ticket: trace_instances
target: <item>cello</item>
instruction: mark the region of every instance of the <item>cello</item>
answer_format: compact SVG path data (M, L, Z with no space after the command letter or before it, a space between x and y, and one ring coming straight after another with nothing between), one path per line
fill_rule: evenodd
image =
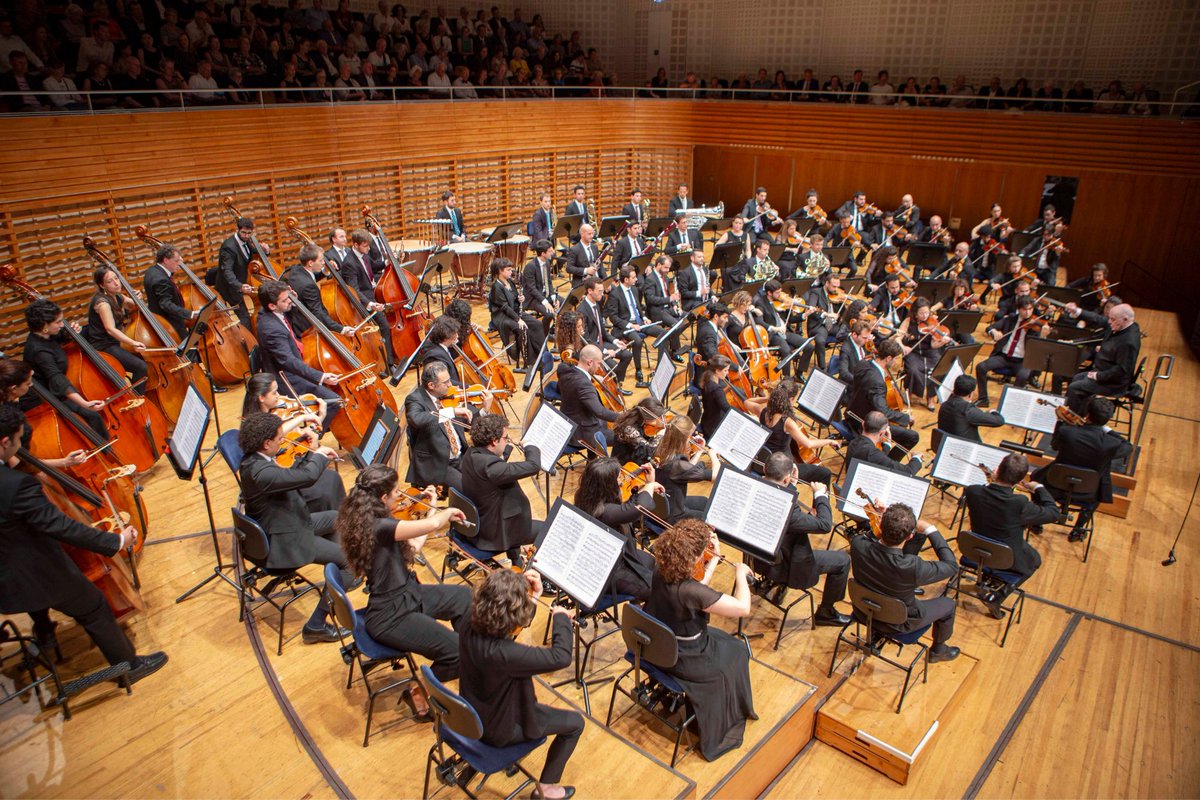
M458 345L459 352L474 364L480 372L488 378L485 384L489 389L505 390L511 393L516 389L515 377L508 365L500 362L500 355L505 351L496 352L486 336L480 332L473 323L469 326L470 332L465 340Z
M117 276L122 288L135 304L138 314L127 324L125 334L147 346L140 354L146 362L148 369L146 391L172 426L177 421L190 382L195 384L204 397L212 397L208 375L194 363L178 354L174 331L168 322L152 312L112 261L97 248L90 237L85 237L83 242L85 249L97 263L113 271Z
M197 311L212 301L217 301L216 313L209 320L207 334L201 339L205 354L204 361L212 378L218 385L227 386L242 383L250 372L250 353L258 345L253 335L240 321L235 311L223 302L184 262L179 266L188 280L179 287L184 299L184 306ZM162 246L163 242L150 234L146 226L137 225L134 230L138 238L156 250Z
M384 313L388 323L388 331L396 358L402 362L406 360L416 352L424 338L429 319L426 312L415 307L419 296L421 281L417 276L405 269L388 243L378 219L372 214L370 206L364 205L361 210L368 231L377 234L384 244L383 253L387 263L375 286L375 299L386 306Z
M123 368L115 358L95 350L85 337L68 324L63 327L76 347L66 351L68 362L66 377L85 398L103 398L103 406L99 411L112 438L112 450L121 462L134 465L138 473L150 469L158 460L167 437L167 421L157 406L134 394L133 387L126 378ZM0 280L28 300L44 299L42 295L18 277L16 268L7 264L0 267Z
M320 287L322 301L333 319L354 330L346 336L351 340L347 344L360 359L373 362L380 374L386 374L390 367L387 361L387 354L379 328L372 320L373 313L366 308L357 293L346 283L339 266L327 261L326 268L332 280L321 282ZM298 221L293 217L286 217L285 224L289 232L305 245L316 245L311 236L298 227Z
M778 365L778 357L771 353L767 343L767 332L765 327L756 323L751 314L748 322L741 332L739 338L743 352L750 351L749 364L750 377L754 384L763 387L773 384L779 380L780 376Z

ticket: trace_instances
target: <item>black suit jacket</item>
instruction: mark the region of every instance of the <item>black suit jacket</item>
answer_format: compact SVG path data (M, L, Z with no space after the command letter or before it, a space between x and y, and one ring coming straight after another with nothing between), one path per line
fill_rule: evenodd
M162 267L156 264L148 268L144 274L143 283L149 309L164 318L171 325L180 341L188 335L187 322L191 320L192 312L184 306L182 294L172 279Z
M282 467L258 453L245 453L239 469L240 484L247 514L260 525L270 538L270 550L267 567L283 569L295 568L312 562L316 552L313 520L307 505L299 490L312 486L322 475L328 463L326 456L313 452L305 452L296 458L291 467Z
M372 268L352 247L347 251L347 255L341 266L341 275L345 283L354 291L365 308L367 304L374 301L374 287L372 281Z
M702 304L704 300L701 295L701 285L695 270L691 263L677 268L676 273L676 284L681 296L681 303L683 310L688 311ZM707 271L707 267L702 268Z
M843 213L850 214L852 219L857 210L852 198L841 205L834 214L830 215L830 220L839 220ZM870 229L879 221L875 216L859 212L859 223L856 227L860 232L864 232Z
M667 293L670 289L669 278L659 276L653 273L646 276L643 282L645 304L650 317L657 321L667 322L666 317L671 315L670 307L671 301Z
M527 224L527 232L530 237L532 243L542 239L548 240L552 241L553 228L551 226L548 212L540 207L533 213L531 221Z
M576 439L585 441L589 444L594 444L596 433L607 427L603 422L614 422L619 415L604 407L599 398L599 393L588 376L576 366L560 362L557 368L557 376L561 398L561 412L577 424Z
M316 277L301 265L294 265L285 270L281 278L295 290L301 303L319 320L331 330L340 332L343 326L331 317L324 304ZM289 314L288 318L298 336L308 330L311 326L306 318L299 314Z
M964 490L970 518L971 531L1007 544L1013 551L1014 561L1011 571L1026 575L1032 574L1040 564L1040 557L1035 549L1024 541L1024 528L1058 521L1060 515L1054 498L1045 487L1039 487L1032 500L1011 487L993 483L983 485L971 485Z
M714 324L709 320L705 319L697 322L694 343L694 348L697 354L706 362L711 360L718 352L721 341L719 333Z
M303 378L313 383L319 383L323 374L303 361L301 352L284 323L273 313L261 310L257 315L256 334L263 358L265 371L276 373L283 372Z
M819 583L820 573L809 538L810 533L826 533L832 530L832 515L828 497L822 496L814 500L813 507L815 514L804 512L797 506L792 506L781 541L780 560L772 565L755 558L753 565L756 572L766 575L768 579L795 589L807 589Z
M553 279L548 277L552 266L550 262L545 263L545 274L536 257L529 261L522 270L521 279L521 285L524 296L524 308L539 315L548 313L543 304L543 300L549 300L553 304L558 297L553 286Z
M585 298L577 307L578 313L582 316L584 323L583 339L588 343L596 345L603 349L606 344L614 344L614 340L604 324L604 308L599 305L594 306Z
M460 379L459 372L453 357L443 346L427 341L420 351L415 362L422 366L431 361L437 361L446 366L451 382L455 385L461 387L463 383Z
M928 536L938 557L938 561L924 560L918 555L905 553L885 545L873 536L856 536L851 541L851 562L854 579L865 588L903 601L908 609L909 621L898 630L910 631L928 624L922 617L922 609L915 596L915 588L947 579L957 574L958 566L954 553L939 531Z
M438 231L439 236L448 240L453 235L465 235L466 231L465 222L461 210L456 207L452 209L446 206L442 206L435 215L435 219L446 219L451 220L457 224L457 231L455 225L436 226L440 228L445 228L445 231Z
M1109 329L1093 360L1093 370L1097 372L1096 382L1105 390L1114 392L1123 391L1132 384L1140 351L1141 337L1140 328L1136 322L1121 331L1114 333Z
M844 397L851 397L853 393L855 374L859 364L863 362L864 358L852 343L848 336L840 349L838 372L838 378L848 385L847 393Z
M108 556L116 554L119 548L119 538L71 519L52 505L35 476L0 465L0 569L0 613L8 614L45 609L72 598L86 578L60 545L61 542Z
M631 223L634 221L646 222L647 220L643 213L643 206L631 203L627 203L621 210L622 215L630 218Z
M668 206L668 214L672 217L680 210L694 207L692 201L692 197L680 198L677 194L671 197Z
M881 450L875 446L873 442L865 436L859 434L848 444L845 457L848 462L855 459L866 462L878 467L906 475L915 475L921 467L921 462L912 460L903 463L893 460Z
M604 312L612 326L612 330L619 335L624 335L633 321L633 311L630 307L625 294L625 287L615 283L611 287ZM634 303L638 308L642 318L641 323L646 325L650 322L645 311L641 310L641 300L636 286L629 289L633 296Z
M881 411L893 425L908 426L912 419L906 414L888 407L886 396L886 386L884 377L876 366L873 360L868 359L861 362L856 369L851 397L847 408L865 422L867 414L871 411Z
M479 511L479 528L473 543L479 548L490 551L499 551L534 542L530 502L519 484L520 479L538 474L540 469L538 448L530 446L525 448L525 461L509 463L482 447L473 447L467 450L462 459L462 478L464 494L473 501Z
M613 247L612 263L614 275L619 273L620 268L636 256L640 255L647 245L644 237L638 237L634 239L626 235L619 238Z
M1014 331L1019 321L1019 315L1016 311L995 321L985 330L989 331L997 330L1004 334L1001 339L995 342L991 351L991 355L1004 355L1007 351ZM1026 340L1040 338L1040 324L1025 328Z
M223 241L218 253L218 267L216 281L216 288L223 298L231 303L241 303L242 297L241 286L247 283L249 257L245 253L241 239L236 234Z
M694 250L700 250L702 246L701 236L698 230L682 229L676 228L669 234L665 250L669 254L675 254L681 251L688 252Z
M938 428L946 434L981 443L978 427L997 427L1004 424L1003 418L996 412L984 411L960 396L951 396L940 408L938 414Z
M581 242L575 244L567 251L566 260L566 269L572 278L572 288L578 287L585 278L584 272L588 266L592 265L596 266L596 277L602 279L606 277L606 272L602 263L596 263L601 248L594 238L588 247L590 250L590 257L585 251L585 247Z
M405 397L404 405L410 458L409 468L405 480L413 486L424 487L430 485L444 486L446 482L447 467L451 462L451 445L446 431L439 416L439 407L421 385ZM451 424L452 429L458 440L460 457L466 451L468 444L459 425Z
M588 224L594 224L594 221L590 219L586 204L576 200L572 200L567 205L565 209L565 215L570 216L581 215L583 218L581 222Z
M345 257L351 251L348 247L344 250L342 255L339 255L336 249L331 246L325 253L326 260L332 264L340 267Z
M1112 461L1128 457L1132 450L1131 443L1112 431L1106 431L1102 426L1090 425L1078 426L1059 424L1052 438L1052 445L1056 452L1055 463L1097 470L1101 476L1096 500L1102 503L1111 502L1113 498L1111 473ZM1043 481L1050 467L1043 467L1035 473L1035 480Z

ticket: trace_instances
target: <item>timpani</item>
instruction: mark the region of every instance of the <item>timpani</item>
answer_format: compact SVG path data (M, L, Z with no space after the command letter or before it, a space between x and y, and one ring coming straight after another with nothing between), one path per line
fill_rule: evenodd
M524 259L530 243L530 237L522 234L515 234L509 238L496 242L497 256L511 261L519 274L523 265Z
M389 241L389 245L396 254L401 263L411 260L416 263L406 269L419 277L424 273L428 260L434 249L433 243L424 239L404 239L404 240Z
M459 242L449 244L448 248L453 254L451 270L456 283L458 294L482 298L484 281L488 276L491 263L494 257L495 249L493 245L485 242Z

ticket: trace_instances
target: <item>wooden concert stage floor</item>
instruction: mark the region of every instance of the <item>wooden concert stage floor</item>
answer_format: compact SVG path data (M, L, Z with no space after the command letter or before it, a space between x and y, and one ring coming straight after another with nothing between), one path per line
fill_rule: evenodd
M732 777L747 760L800 752L786 767L751 765L767 796L904 797L1195 796L1200 774L1193 743L1200 695L1200 619L1195 612L1200 586L1191 567L1200 522L1189 518L1175 567L1160 566L1182 521L1195 483L1200 440L1200 371L1171 314L1139 311L1150 371L1159 352L1176 355L1174 378L1158 387L1142 439L1143 451L1128 519L1100 516L1089 562L1082 563L1082 545L1067 543L1064 529L1050 527L1035 543L1045 564L1027 586L1031 596L1004 649L997 646L1003 623L989 618L971 598L961 601L953 642L979 662L903 786L812 737L812 714L841 685L855 658L826 678L837 630L808 628L806 603L796 607L779 651L772 648L780 614L756 597L747 632L767 634L751 641L756 707L762 719L748 725L744 747L710 764L694 753L670 769L670 741L642 712L632 712L609 732L602 728L612 684L591 687L593 717L564 777L586 796L620 797L749 796L759 790ZM275 656L274 621L264 615L253 629L238 623L234 592L222 582L213 582L179 605L174 598L211 573L213 558L201 486L181 483L163 461L143 477L153 533L139 563L148 610L127 625L140 651L166 649L172 658L166 669L136 685L132 697L98 686L74 701L71 722L24 699L0 705L0 797L337 797L417 796L433 734L427 726L402 721L361 748L366 694L359 683L348 692L338 646L291 643ZM66 622L59 629L69 679L103 663L83 632ZM216 525L226 531L237 486L219 456L207 469ZM625 669L619 633L596 645L591 669L603 677ZM547 678L538 691L544 702L582 707L582 693L571 684L551 692L548 683L571 676L569 670ZM217 397L222 429L235 424L242 393L235 390ZM954 506L932 494L925 511L947 529ZM295 632L313 604L305 599L289 617L289 632ZM481 796L502 797L515 783L490 780ZM377 723L401 720L386 697L377 710ZM988 430L988 441L1017 438L1011 428ZM531 483L526 489L538 517L546 507ZM426 548L432 566L441 568L441 542ZM727 589L732 575L722 566L713 583ZM934 418L923 408L915 413L918 429ZM928 674L931 684L948 665L933 664ZM396 392L401 399L414 385L410 375ZM228 556L229 532L221 532L222 551ZM543 755L528 759L535 774ZM541 636L541 622L523 636Z

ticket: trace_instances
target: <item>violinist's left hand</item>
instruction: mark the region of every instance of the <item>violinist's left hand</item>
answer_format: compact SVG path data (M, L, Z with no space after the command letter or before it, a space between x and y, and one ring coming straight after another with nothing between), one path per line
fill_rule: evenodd
M1096 380L1098 375L1099 374L1095 371L1090 371L1087 373L1087 377L1092 380Z
M422 490L421 495L422 498L431 505L437 502L438 498L438 488L434 485L428 485Z

